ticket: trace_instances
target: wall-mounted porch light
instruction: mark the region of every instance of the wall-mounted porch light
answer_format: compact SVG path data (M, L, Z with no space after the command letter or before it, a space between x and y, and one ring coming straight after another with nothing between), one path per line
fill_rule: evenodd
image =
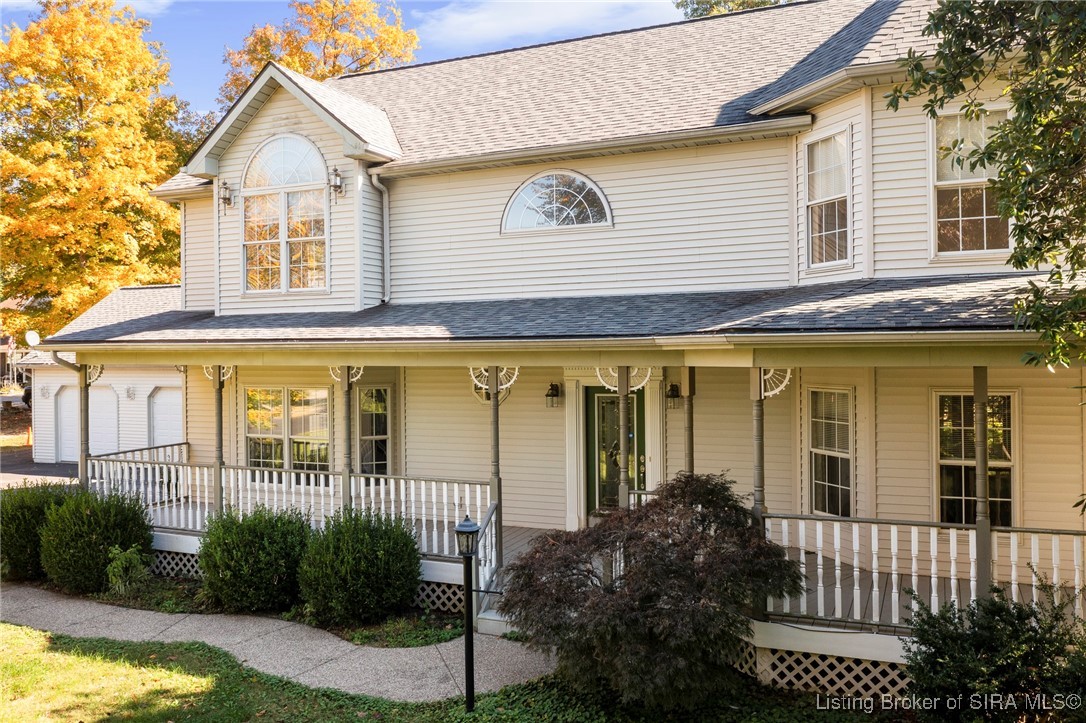
M682 399L681 390L679 384L672 383L668 387L665 394L666 402L667 409L679 409L682 405Z
M233 201L232 192L230 186L226 180L221 180L218 189L218 198L222 207L227 208L233 206Z
M343 178L337 166L333 168L329 176L329 186L335 195L343 195L345 188Z
M555 408L561 406L562 390L560 384L556 383L550 383L545 395L546 406L549 408Z

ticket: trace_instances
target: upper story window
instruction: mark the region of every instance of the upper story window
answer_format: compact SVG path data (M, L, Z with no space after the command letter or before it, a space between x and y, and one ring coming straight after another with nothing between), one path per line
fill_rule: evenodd
M513 231L580 226L607 225L611 222L610 210L602 192L590 179L569 171L549 171L529 179L513 196L506 209L503 222L503 231Z
M327 261L326 197L327 171L320 153L311 142L296 136L281 136L268 141L250 159L243 178L245 291L286 291L327 288Z
M990 169L979 167L970 170L968 161L960 162L973 148L983 146L987 140L990 128L1008 117L1005 111L991 111L984 117L970 120L963 114L941 116L935 122L936 157L935 168L936 245L937 253L972 252L990 250L1004 250L1009 248L1009 223L998 216L996 193L989 187ZM946 156L938 149L958 148Z
M849 213L848 193L850 170L847 132L841 132L807 145L807 212L808 264L813 267L823 264L848 261Z

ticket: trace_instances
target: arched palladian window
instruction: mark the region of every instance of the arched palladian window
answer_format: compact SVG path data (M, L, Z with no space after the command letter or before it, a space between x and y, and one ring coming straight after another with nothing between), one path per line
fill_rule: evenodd
M241 192L244 200L244 239L245 291L287 291L325 288L327 284L327 248L326 209L327 169L318 149L309 141L297 136L275 137L260 147L251 158L244 173Z
M610 210L602 192L590 179L570 171L561 170L542 173L530 179L514 194L506 208L503 221L503 231L513 231L580 226L607 225L611 222Z

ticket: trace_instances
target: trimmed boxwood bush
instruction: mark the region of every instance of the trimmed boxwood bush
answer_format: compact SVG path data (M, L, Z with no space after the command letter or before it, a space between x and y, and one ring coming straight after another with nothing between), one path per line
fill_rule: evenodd
M100 496L83 491L70 495L61 505L47 508L45 525L41 528L41 564L48 578L67 591L80 594L105 591L108 586L107 568L110 562L110 549L115 546L126 550L136 545L145 555L151 552L152 532L145 508L138 498L119 495Z
M404 519L348 509L338 512L326 522L324 529L314 534L300 567L299 578L306 614L320 625L344 626L374 622L409 606L417 592L420 581L420 556L412 527Z
M46 575L41 565L40 531L45 522L46 512L49 508L61 504L72 492L71 488L63 485L24 482L22 486L0 491L0 569L6 579L18 581L43 579Z
M285 611L297 604L299 598L298 567L310 536L310 528L307 517L296 509L275 511L259 505L250 514L242 516L231 509L209 520L205 539L199 552L199 564L203 574L204 592L210 601L229 612Z

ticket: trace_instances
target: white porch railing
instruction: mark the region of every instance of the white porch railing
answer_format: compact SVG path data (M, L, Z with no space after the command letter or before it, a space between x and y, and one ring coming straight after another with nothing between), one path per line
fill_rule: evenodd
M476 520L481 520L491 505L489 484L466 481L351 474L350 493L351 503L355 509L370 509L383 514L399 515L414 522L421 554L453 557L458 554L453 529L466 513Z
M251 513L257 506L261 505L274 510L299 509L306 513L313 527L322 528L325 520L343 505L340 487L342 475L336 472L287 470L228 465L223 467L223 484L224 504L238 511L243 515Z
M885 625L905 625L916 605L905 589L909 589L933 609L947 603L964 606L977 597L978 570L976 532L973 526L877 519L836 519L811 515L765 514L766 537L787 549L790 558L797 561L806 583L806 594L767 601L768 613ZM1060 596L1073 596L1072 608L1082 615L1086 531L1000 529L993 531L992 583L1007 589L1015 601L1028 602L1040 599L1042 582L1032 570L1048 577Z
M146 447L120 451L102 455L91 456L90 459L142 462L162 462L187 463L188 459L189 442Z
M475 561L476 596L474 609L476 615L488 608L488 592L497 583L498 565L498 556L496 526L496 513L498 505L494 502L489 504L485 514L481 519L477 554Z
M213 467L206 465L193 465L171 462L137 461L98 457L88 459L89 489L99 494L115 493L138 497L147 509L155 527L197 532L206 530L206 519L213 503L215 482Z

